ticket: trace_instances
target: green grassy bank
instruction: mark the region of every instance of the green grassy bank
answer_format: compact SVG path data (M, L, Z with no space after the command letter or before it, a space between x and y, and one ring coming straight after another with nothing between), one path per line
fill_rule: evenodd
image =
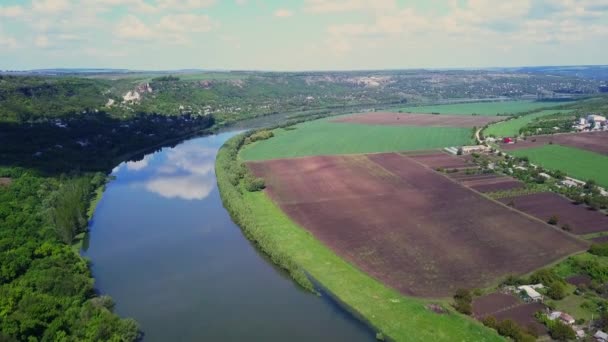
M546 145L539 147L529 148L508 152L515 156L522 157L526 156L533 163L552 170L560 170L572 177L585 181L590 179L594 180L601 186L608 187L608 174L604 171L608 169L608 157L600 154L575 148L557 145Z
M312 285L305 274L309 274L352 310L365 319L368 323L385 336L395 341L503 341L494 331L486 328L472 319L449 310L448 314L437 314L426 308L426 301L403 296L396 291L385 286L340 258L308 232L293 222L262 192L246 192L243 182L246 171L237 158L239 151L243 144L245 136L241 135L230 139L219 151L216 162L216 172L219 190L225 207L248 238L258 245L260 249L269 255L273 261L288 271L298 283L309 289Z
M509 120L496 123L491 125L483 131L484 136L505 137L510 137L519 135L520 129L537 119L546 116L559 113L564 113L569 112L566 110L543 110L541 111L525 115Z
M273 138L245 146L239 155L245 160L260 160L297 157L316 155L387 152L410 150L421 150L472 144L472 130L467 128L443 127L429 127L366 125L330 122L332 117L318 120L305 122L288 128L275 129Z

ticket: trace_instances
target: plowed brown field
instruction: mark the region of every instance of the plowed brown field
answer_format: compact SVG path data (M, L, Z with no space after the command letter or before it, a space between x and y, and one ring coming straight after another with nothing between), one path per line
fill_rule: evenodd
M374 112L372 113L364 113L345 116L333 120L330 122L343 123L353 123L371 125L393 125L416 126L449 127L481 127L493 122L503 120L504 118L496 116L451 115L416 114L383 112Z
M545 335L548 331L546 326L542 324L536 319L535 314L540 311L545 311L546 307L540 303L529 303L527 304L522 304L516 307L503 311L497 313L493 316L500 321L509 319L517 323L524 328L533 329L539 335Z
M584 250L588 245L547 225L485 198L411 158L397 153L367 155L323 156L253 162L248 164L257 176L265 178L268 194L290 217L341 256L364 271L404 294L425 297L442 297L452 295L457 288L471 288L488 286L504 275L526 273L574 252Z
M569 225L572 233L579 234L587 234L608 231L608 216L605 215L598 211L594 211L583 205L576 205L569 200L557 194L547 192L500 199L504 203L512 203L515 208L547 222L549 218L554 215L558 217L558 224L560 227L565 224Z
M492 178L478 179L467 179L462 181L462 184L467 186L473 189L483 193L501 191L510 190L520 188L524 186L523 183L511 177L495 175L496 176Z
M445 153L441 153L433 152L435 153L419 154L413 155L409 155L409 157L425 165L434 169L439 168L449 169L468 168L477 167L477 165L470 160L460 156L455 156Z
M538 303L524 303L518 298L512 295L497 293L492 293L474 299L473 304L473 313L474 317L480 320L486 317L491 316L496 318L500 321L509 319L514 321L523 328L529 328L533 329L540 335L547 333L547 329L544 325L539 323L535 317L535 313L539 311L544 311L545 305Z
M519 298L509 294L498 293L496 292L479 297L474 298L472 305L473 309L473 313L474 317L481 319L488 316L492 316L501 311L502 311L524 304Z

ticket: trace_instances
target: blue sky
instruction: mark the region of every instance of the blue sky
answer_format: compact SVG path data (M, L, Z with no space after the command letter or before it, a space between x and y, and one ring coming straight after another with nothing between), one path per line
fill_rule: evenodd
M101 67L143 69L168 69L191 68L214 69L316 70L420 68L585 64L607 64L608 20L608 0L291 0L0 0L0 69L22 69L56 67Z

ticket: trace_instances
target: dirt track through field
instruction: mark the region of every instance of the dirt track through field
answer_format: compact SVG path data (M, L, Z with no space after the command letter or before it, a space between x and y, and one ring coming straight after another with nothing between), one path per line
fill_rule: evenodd
M364 113L345 116L332 120L330 122L341 123L352 123L370 125L391 125L445 127L481 127L487 124L499 121L504 119L503 117L493 116L454 115L439 115L429 114L407 113L376 112Z
M454 169L465 168L478 167L472 161L462 157L450 155L446 153L439 153L435 152L435 153L412 155L409 157L425 165L434 169L440 168L447 169Z
M527 140L521 140L514 144L502 144L501 148L505 150L514 150L541 146L552 143L564 146L573 147L601 154L608 155L608 132L587 132L583 133L573 133L550 135L528 137Z
M340 255L364 271L404 294L425 297L440 297L451 296L457 288L486 287L505 275L526 273L572 253L585 249L587 245L549 226L487 199L425 166L412 158L395 153L343 156L322 156L248 163L256 176L265 178L268 194L291 218Z

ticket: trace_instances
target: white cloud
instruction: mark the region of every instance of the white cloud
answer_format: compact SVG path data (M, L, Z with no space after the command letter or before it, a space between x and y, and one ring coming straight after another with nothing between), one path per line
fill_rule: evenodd
M51 46L51 43L47 35L38 35L34 40L34 45L39 48L47 48Z
M198 32L196 33L212 31L214 25L211 19L207 15L185 14L178 14L176 15L169 15L162 17L158 26L158 30L179 33Z
M23 7L16 5L12 6L0 6L0 17L15 18L17 18L23 15L24 11Z
M193 9L197 9L206 8L212 6L217 2L214 0L159 0L158 5L160 8L179 11Z
M13 49L17 47L18 45L16 39L13 37L4 35L2 31L0 29L0 47L3 49Z
M578 2L570 0L560 0L559 6L551 2L552 10L540 11L546 17L533 19L531 11L539 11L539 1L535 3L531 0L516 0L504 2L498 2L490 0L468 0L464 2L450 1L450 11L446 14L438 15L434 13L416 11L412 8L403 7L398 10L379 10L390 8L390 2L386 2L372 13L372 23L350 23L331 25L327 28L326 48L338 55L344 55L353 51L355 46L364 49L380 47L390 49L391 45L400 40L410 45L424 45L429 42L453 41L475 44L481 48L486 43L503 51L505 46L516 46L523 43L545 43L572 42L584 40L599 39L604 35L608 25L599 21L591 22L585 19L605 17L608 11L608 5L600 6L599 1L590 0ZM309 0L308 5L317 12L360 10L366 5L365 1L351 1L333 2L321 0Z
M293 11L286 9L279 9L274 12L274 16L276 17L283 18L290 17L294 15Z
M150 40L154 38L155 34L152 29L137 17L133 15L128 15L121 20L116 26L115 31L119 38L125 39L142 40Z
M50 13L55 13L65 11L69 9L72 5L69 0L32 0L32 10L37 12Z
M137 17L132 15L125 16L116 26L114 30L119 39L126 40L162 42L168 44L185 44L190 43L192 34L209 32L219 25L207 15L187 14L170 14L160 18L157 24L148 24Z
M305 11L313 13L333 13L342 12L365 11L382 11L393 10L397 8L397 4L395 0L306 0L305 5Z

